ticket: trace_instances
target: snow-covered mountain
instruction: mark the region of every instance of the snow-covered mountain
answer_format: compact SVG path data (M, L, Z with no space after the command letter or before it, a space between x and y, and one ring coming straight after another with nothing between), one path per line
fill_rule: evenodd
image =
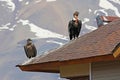
M90 32L98 28L95 19L97 15L102 15L109 16L107 15L114 16L119 16L120 18L120 0L68 0L19 0L0 0L0 51L0 76L1 80L66 80L64 79L59 78L59 74L38 73L27 72L23 72L14 66L16 65L23 62L27 60L23 48L26 42L26 39L31 38L36 46L38 52L38 56L43 54L48 51L61 46L69 42L67 26L70 19L71 20L72 19L72 15L75 10L79 11L80 13L79 17L82 21L83 25L82 26L82 30L80 36Z

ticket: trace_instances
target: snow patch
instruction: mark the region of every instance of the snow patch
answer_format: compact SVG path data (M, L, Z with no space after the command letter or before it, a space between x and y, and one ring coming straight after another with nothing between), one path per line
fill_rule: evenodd
M42 28L41 28L34 24L29 22L29 20L19 20L18 23L20 22L24 25L26 25L30 26L31 32L34 32L37 37L40 38L58 38L66 40L68 39L64 36L53 32L52 31L46 30Z
M11 24L10 23L6 23L8 24L2 25L2 27L0 27L0 31L7 29L9 29L9 27L7 27Z
M98 13L101 12L106 15L103 16L108 16L108 13L104 10L106 9L98 9L100 10L96 10L95 9L94 14L98 15L102 15L100 14Z
M13 25L13 27L8 30L13 31L15 30L13 29L17 26L15 25Z
M36 0L35 3L38 3L42 1L43 0Z
M115 11L116 15L120 17L120 14L117 8L108 1L106 0L100 0L99 6L105 9L110 9L114 11Z
M28 5L30 3L28 1L24 4Z
M85 24L85 27L90 30L92 31L93 30L98 29L96 27L92 26L86 24L84 23L89 22L91 20L87 18L84 18L83 23L84 24Z
M85 24L85 27L90 30L92 31L98 29L96 27Z
M19 2L22 2L24 0L19 0Z
M19 23L20 23L21 21L22 25L27 25L29 22L29 20L20 20L16 22Z
M93 12L91 11L93 10L89 9L89 13Z
M82 21L82 25L83 24L90 21L91 20L87 18L83 18L85 19Z
M13 31L16 26L17 25L13 25L10 29L9 27L11 24L12 23L8 23L4 25L1 26L3 27L0 27L0 31L4 30L8 30Z
M115 3L120 4L120 0L108 0L114 2Z
M58 42L53 40L46 41L49 43L55 43L61 46L64 45L62 42Z
M0 27L0 31L7 29L10 29L6 26L2 27Z
M11 9L13 12L15 9L15 4L11 1L13 0L0 0L6 2L7 5L9 9Z

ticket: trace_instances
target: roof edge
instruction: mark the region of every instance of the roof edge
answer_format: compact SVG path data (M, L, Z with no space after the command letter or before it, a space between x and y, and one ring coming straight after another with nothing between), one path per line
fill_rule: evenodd
M108 54L110 55L97 56L88 58L78 59L71 60L61 61L54 61L50 62L38 63L34 64L20 65L16 65L16 67L18 67L23 71L37 72L41 72L54 73L59 73L60 71L60 67L63 66L77 64L91 63L94 62L107 61L120 60L120 58L116 58L112 55L114 54Z

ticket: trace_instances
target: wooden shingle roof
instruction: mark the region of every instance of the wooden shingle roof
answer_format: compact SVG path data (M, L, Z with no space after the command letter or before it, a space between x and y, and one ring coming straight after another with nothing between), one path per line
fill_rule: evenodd
M67 64L77 63L77 60L79 60L78 63L86 62L87 59L87 62L94 62L95 59L97 61L112 60L114 59L113 55L113 51L115 47L120 41L120 20L116 20L116 21L110 23L91 32L84 35L80 37L76 40L72 41L69 43L60 48L53 51L51 51L46 55L40 56L35 58L25 65L19 65L20 68L25 71L35 71L50 72L54 71L55 72L59 72L59 66L64 62L74 61L70 63ZM38 69L37 71L37 68L32 69L31 65L32 66L36 67L34 65L39 66L38 68L43 65L44 65L48 64L49 68L51 63L51 68L55 67L53 66L54 64L56 65L56 69ZM66 64L65 62L64 66ZM45 66L43 67L45 68ZM104 57L101 57L102 56ZM102 58L99 58L100 57Z

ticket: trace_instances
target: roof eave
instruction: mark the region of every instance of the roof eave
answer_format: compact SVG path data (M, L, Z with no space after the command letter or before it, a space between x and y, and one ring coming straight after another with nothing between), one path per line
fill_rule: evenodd
M108 54L110 55L105 55L92 57L79 59L70 60L62 61L53 61L51 62L37 63L25 65L17 65L17 67L18 67L23 71L37 72L41 72L54 73L59 73L60 72L60 68L61 66L70 65L77 64L90 63L103 61L107 61L120 60L120 58L116 58L112 55L114 54Z
M46 72L55 73L59 73L59 67L58 69L59 65L59 62L55 61L56 62L52 62L40 63L31 64L21 65L16 65L16 67L18 67L23 71L37 72Z

